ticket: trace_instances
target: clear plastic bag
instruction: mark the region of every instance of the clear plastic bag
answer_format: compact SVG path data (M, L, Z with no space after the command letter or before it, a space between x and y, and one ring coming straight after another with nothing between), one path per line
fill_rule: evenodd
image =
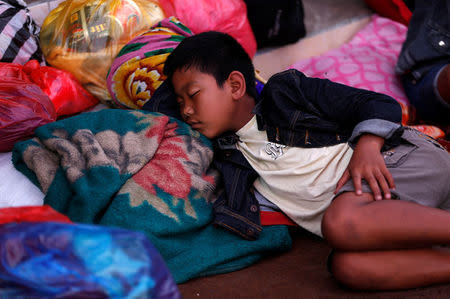
M154 24L163 19L165 15L157 1L147 0L74 0L70 1L66 0L49 13L43 23L40 36L41 48L47 61L51 66L71 72L87 90L105 104L109 104L110 98L106 85L107 74L112 62L122 47L134 37L146 31Z

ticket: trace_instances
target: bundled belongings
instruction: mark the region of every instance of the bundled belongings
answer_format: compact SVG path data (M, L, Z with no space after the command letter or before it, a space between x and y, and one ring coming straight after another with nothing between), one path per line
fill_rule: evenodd
M54 67L71 72L87 90L107 105L110 101L110 97L106 87L106 76L113 60L122 47L134 37L146 31L153 25L164 18L164 13L157 1L133 0L76 0L72 1L64 1L47 16L42 26L40 35L41 47L47 62Z
M107 86L114 104L121 108L141 109L150 99L154 94L157 88L162 84L166 77L163 73L164 63L167 57L179 43L183 39L187 36L192 35L192 32L175 17L171 17L163 20L150 29L149 31L133 39L123 47L113 62L107 77Z
M0 1L0 61L5 62L11 62L21 64L25 64L28 60L35 59L42 64L46 64L39 45L39 32L40 28L36 25L31 16L26 4L23 0L7 0L5 1Z

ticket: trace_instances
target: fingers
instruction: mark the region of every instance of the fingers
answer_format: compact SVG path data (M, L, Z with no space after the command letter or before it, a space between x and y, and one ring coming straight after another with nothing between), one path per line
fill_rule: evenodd
M386 179L388 183L390 189L395 189L395 185L394 180L392 176L392 175L389 170L385 167L382 171L383 175Z
M358 174L354 174L353 176L352 174L353 185L354 183L355 192L357 195L361 195L362 193L362 181L361 183L362 177Z
M394 181L390 172L386 169L385 171L378 169L374 169L371 171L366 173L362 176L356 174L352 176L354 184L356 194L358 195L362 194L361 180L364 179L368 184L373 194L375 200L382 200L384 194L384 199L391 199L391 194L390 189L395 189Z
M348 169L346 169L341 177L337 183L336 188L334 192L334 194L337 194L338 192L342 187L350 178L350 174Z
M375 176L377 186L380 187L385 199L389 199L392 197L391 196L387 180L381 172L382 171L378 171L374 173L374 178ZM374 196L376 200L381 200L382 198L382 193L381 195L380 190L378 187L378 193L377 191L376 195L374 191Z

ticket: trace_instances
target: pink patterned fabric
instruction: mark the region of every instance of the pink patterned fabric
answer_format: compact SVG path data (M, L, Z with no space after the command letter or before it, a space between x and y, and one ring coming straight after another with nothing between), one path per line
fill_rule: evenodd
M311 77L326 78L336 82L355 87L374 91L386 94L393 97L401 104L403 113L402 121L405 125L408 120L408 110L409 102L405 94L399 78L394 72L394 67L403 42L406 37L407 27L402 24L393 21L389 19L374 15L370 23L357 33L352 40L339 48L330 51L322 55L313 57L295 63L289 67L294 68Z

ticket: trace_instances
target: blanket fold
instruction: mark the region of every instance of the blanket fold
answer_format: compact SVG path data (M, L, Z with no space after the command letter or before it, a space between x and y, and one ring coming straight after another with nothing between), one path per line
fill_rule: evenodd
M285 226L266 227L258 241L246 241L212 225L212 206L218 173L209 167L213 157L212 147L209 140L186 124L162 114L136 110L105 109L100 111L86 113L48 124L37 129L34 138L16 144L13 150L13 162L16 168L33 181L45 194L44 203L69 216L71 221L121 227L144 232L163 256L177 284L195 277L233 271L252 264L270 252L283 251L291 247L291 239Z

